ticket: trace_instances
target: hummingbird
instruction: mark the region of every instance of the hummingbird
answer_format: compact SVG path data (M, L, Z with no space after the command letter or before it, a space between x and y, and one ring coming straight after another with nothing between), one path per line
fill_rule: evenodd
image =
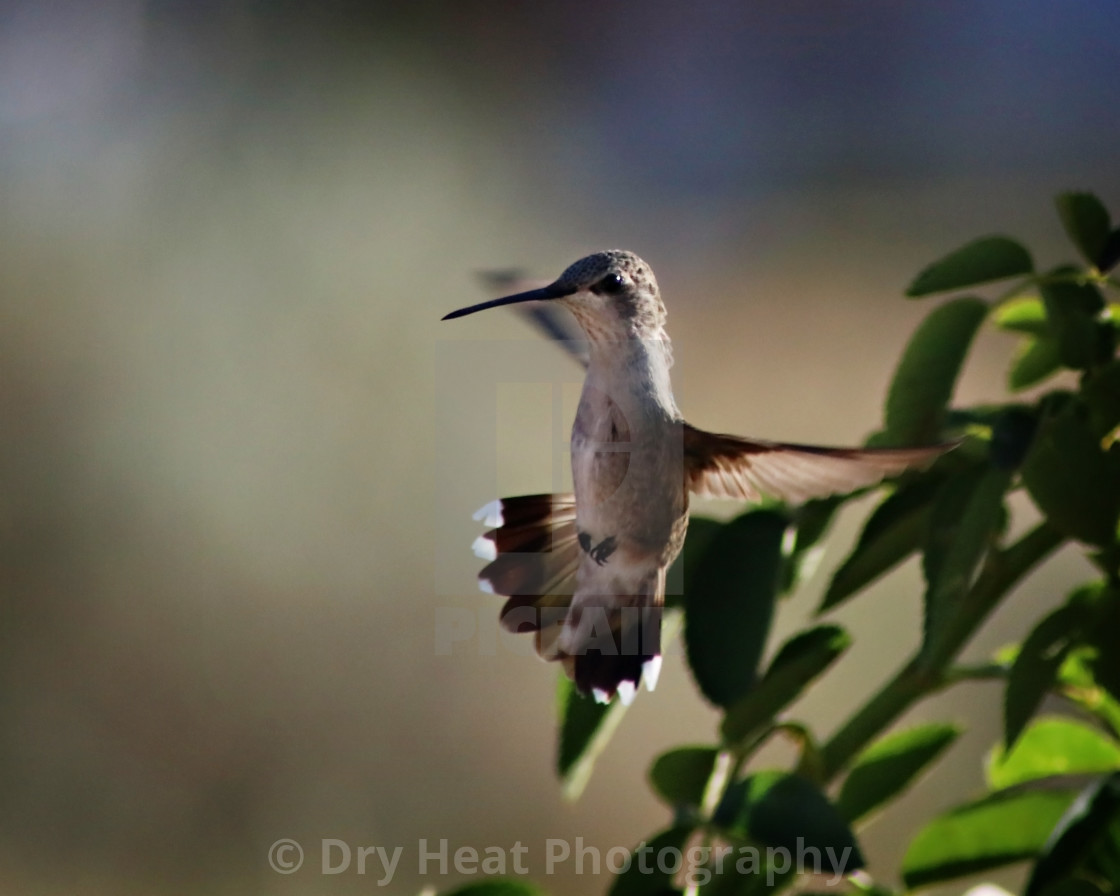
M665 327L667 315L652 268L631 251L609 250L582 257L546 286L476 304L447 314L444 321L505 305L534 301L568 309L587 341L585 378L569 442L574 493L526 495L495 500L474 514L489 530L474 541L474 554L488 562L478 575L481 590L508 598L498 617L508 631L534 634L537 652L546 660L559 662L580 692L606 704L616 695L629 705L642 682L652 692L660 672L660 630L667 569L682 549L688 525L690 494L758 502L763 496L792 503L849 492L930 463L953 445L906 448L838 448L782 443L707 432L684 422L671 389L672 349Z

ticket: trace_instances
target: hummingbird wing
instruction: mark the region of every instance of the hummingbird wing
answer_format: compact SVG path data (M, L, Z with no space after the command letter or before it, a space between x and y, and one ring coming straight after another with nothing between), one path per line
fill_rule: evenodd
M731 498L756 502L764 495L793 503L848 492L878 483L885 478L898 475L909 469L924 467L958 444L954 443L917 448L838 448L770 442L707 432L684 423L683 428L683 447L687 486L693 492L702 496Z

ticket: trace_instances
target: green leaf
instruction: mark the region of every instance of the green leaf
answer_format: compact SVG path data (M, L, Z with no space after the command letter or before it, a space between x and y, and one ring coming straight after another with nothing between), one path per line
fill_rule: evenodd
M1033 262L1027 250L1017 242L1007 237L993 236L973 241L930 265L919 274L907 289L906 296L919 297L930 294L969 287L979 284L1033 272Z
M1090 432L1098 438L1103 439L1115 431L1120 424L1120 361L1114 360L1108 364L1086 375L1082 385L1081 394L1089 413Z
M1069 882L1098 882L1107 884L1109 892L1114 892L1120 879L1120 771L1089 786L1069 808L1057 824L1032 872L1024 896L1040 896L1054 892L1051 887Z
M1010 670L1004 703L1004 743L1009 748L1013 746L1029 720L1037 710L1047 692L1054 686L1058 671L1074 644L1085 611L1082 607L1070 603L1059 607L1039 622L1024 641Z
M769 630L779 586L782 564L781 545L789 520L777 511L759 510L744 514L720 529L712 539L686 589L685 643L687 659L702 693L716 705L728 706L748 691L756 682L758 666Z
M795 700L807 685L839 657L850 644L850 636L840 627L827 625L803 631L788 640L778 652L762 679L754 689L731 705L720 728L724 741L729 744L740 744L770 723L779 712Z
M886 400L885 417L887 435L895 444L906 445L928 444L936 440L946 408L950 402L956 381L975 333L987 314L988 306L982 299L967 297L957 299L940 306L928 315L912 336L896 369Z
M958 726L945 723L928 723L889 734L881 738L861 753L844 782L838 800L838 807L842 815L852 822L864 817L889 800L902 793L920 773L944 751L961 734Z
M1098 650L1089 646L1071 651L1059 670L1058 679L1065 697L1108 727L1116 738L1120 738L1120 702L1105 689L1097 684L1093 666L1097 658Z
M987 764L987 778L990 789L1003 789L1028 781L1054 776L1106 772L1120 770L1120 746L1097 730L1076 720L1057 717L1046 717L1037 720L1027 728L1009 753L997 744L989 756Z
M665 859L666 855L681 855L694 829L690 826L677 826L661 832L648 841L643 841L631 853L629 863L621 873L616 876L608 892L609 896L668 896L681 892L673 886L675 871L671 873L663 869L674 867L674 863Z
M928 473L900 486L883 501L870 516L852 552L835 573L817 612L822 613L836 606L903 561L920 548L928 523L930 508L944 480Z
M577 691L573 682L561 674L559 678L558 692L559 738L557 757L557 771L563 785L565 798L575 800L581 794L591 774L595 760L609 741L627 708L619 699L607 704L601 704Z
M1011 299L997 307L993 313L993 322L1002 329L1034 336L1042 336L1050 333L1044 305L1039 297L1029 296Z
M506 879L491 878L484 881L471 883L447 892L442 896L543 896L544 891L526 881Z
M1057 340L1049 336L1041 336L1037 338L1022 340L1014 355L1008 375L1008 389L1013 392L1024 390L1040 383L1058 371L1062 364Z
M843 495L809 501L794 510L795 537L792 549L786 557L783 567L781 593L787 594L793 591L804 577L812 575L823 552L820 542L829 529L837 511L852 495Z
M1002 501L1013 477L1010 470L980 466L959 474L948 481L933 507L923 555L923 571L927 584L924 602L924 630L923 651L928 655L940 636L945 619L951 617L951 607L966 594L984 557L1007 521Z
M668 570L666 577L666 607L682 608L684 604L684 596L688 590L688 583L694 579L696 571L702 564L704 556L714 537L726 524L709 518L692 516L689 521L686 540L682 550Z
M925 886L1032 858L1040 853L1054 827L1076 795L1071 791L1040 790L1000 792L979 801L958 807L926 824L910 843L902 863L903 880L909 888Z
M1096 545L1107 546L1114 540L1120 515L1120 446L1114 445L1106 452L1101 449L1100 442L1091 429L1088 410L1078 401L1067 401L1061 409L1043 417L1022 469L1023 480L1033 501L1059 531L1074 538Z
M765 771L751 775L728 788L723 801L715 814L714 822L737 836L746 837L770 847L782 848L797 856L809 848L817 851L823 872L849 874L865 866L857 841L847 822L836 808L812 782L798 775L775 771Z
M1070 192L1059 195L1055 201L1064 227L1071 240L1082 256L1089 264L1096 265L1101 260L1110 235L1111 225L1109 214L1107 210L1097 197L1090 193L1078 192Z
M661 754L654 762L649 773L650 783L655 792L671 807L697 807L701 805L706 787L720 752L718 748L705 746L679 747Z
M1096 285L1088 282L1071 282L1067 280L1044 280L1039 285L1051 330L1057 342L1059 355L1063 365L1072 369L1085 370L1104 358L1100 356L1097 317L1105 305L1104 299ZM1054 271L1051 276L1075 276L1077 272L1071 269L1064 268Z
M577 799L589 780L596 760L609 742L627 709L621 700L613 700L608 704L600 704L591 698L580 695L571 681L562 674L558 676L557 706L559 723L556 765L558 775L562 783L564 797L569 800ZM678 609L663 614L661 634L663 651L679 632L682 614Z

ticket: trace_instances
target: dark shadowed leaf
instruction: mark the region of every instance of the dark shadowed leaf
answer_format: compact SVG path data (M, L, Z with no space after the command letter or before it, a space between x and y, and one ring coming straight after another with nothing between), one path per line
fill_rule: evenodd
M1086 369L1103 359L1100 355L1097 317L1105 304L1099 289L1092 282L1042 281L1040 289L1052 333L1057 342L1059 356L1063 365L1073 369ZM1073 276L1077 273L1070 269L1059 269L1052 274L1058 276Z
M1085 613L1085 608L1074 604L1064 604L1042 619L1024 640L1010 671L1004 701L1004 744L1009 748L1013 745L1041 703L1044 696L1054 686L1058 670L1076 641Z
M987 776L989 787L994 790L1008 788L1021 783L1053 776L1108 772L1120 770L1120 745L1096 729L1076 720L1058 717L1045 717L1037 720L1029 726L1008 753L998 746L993 749L987 764Z
M489 879L484 881L468 884L442 894L442 896L544 896L544 891L534 885L524 881L507 879Z
M760 510L744 514L721 528L710 541L686 587L685 643L687 659L700 689L709 700L721 706L728 706L748 691L756 681L759 661L768 635L782 567L781 545L789 519L776 511Z
M934 293L964 288L988 282L1031 273L1033 269L1032 258L1025 248L1014 240L999 235L979 239L964 246L930 265L919 274L907 289L906 296L918 297Z
M927 584L924 602L924 631L923 650L928 651L940 636L944 620L950 616L954 602L961 600L969 588L984 557L1006 522L1003 499L1012 479L1012 472L994 467L979 466L963 472L949 480L933 507L923 555L923 571Z
M1094 436L1102 439L1115 431L1120 424L1120 361L1113 361L1086 376L1082 386L1082 396L1089 413L1090 430Z
M838 800L838 809L848 820L854 822L904 791L918 775L946 749L960 734L960 727L945 723L928 723L886 735L870 746L859 756L844 782Z
M786 594L794 590L803 578L812 575L823 552L820 542L829 529L837 511L852 495L844 495L809 501L794 511L795 537L792 549L786 557L783 566L781 593Z
M701 804L705 788L719 755L719 748L704 746L679 747L661 754L654 762L649 773L650 783L657 794L671 807L689 806L695 807Z
M769 724L780 711L794 701L808 684L825 670L850 644L851 638L843 629L828 624L799 633L784 644L755 688L730 706L721 727L723 739L730 744L740 743Z
M1120 445L1113 445L1106 453L1092 430L1088 410L1077 401L1068 401L1060 410L1043 418L1022 470L1023 480L1033 500L1059 531L1085 542L1105 546L1114 540L1120 515Z
M852 552L835 573L818 610L822 613L836 606L915 553L922 544L933 501L943 483L943 477L928 473L900 486L881 503L870 516Z
M659 833L652 838L639 844L631 853L629 864L614 880L608 892L608 896L671 896L680 892L673 884L675 873L664 870L673 867L673 863L664 858L682 853L693 829L689 826L678 826Z
M1026 887L1025 896L1040 896L1054 892L1052 887L1065 881L1101 882L1109 886L1108 892L1114 892L1120 880L1120 771L1103 778L1088 787L1069 808L1056 825L1037 862Z
M1043 381L1061 369L1061 359L1057 339L1046 335L1035 338L1028 338L1021 341L1013 357L1011 366L1008 373L1008 389L1013 392L1029 388Z
M708 518L694 516L690 518L684 547L667 572L665 606L679 608L683 607L685 595L688 589L688 584L703 561L703 557L715 534L721 530L725 524Z
M1064 227L1071 240L1088 264L1097 265L1101 260L1110 235L1111 225L1108 211L1097 197L1090 193L1078 192L1070 192L1059 195L1056 199L1057 208Z
M1052 830L1076 795L1072 790L1039 790L1031 791L1000 792L977 802L967 804L942 815L927 824L912 840L903 859L902 872L905 883L912 888L929 885L1032 858L1040 854Z
M798 775L775 771L766 771L754 774L732 785L716 813L715 822L735 835L749 838L767 846L785 849L796 857L799 850L814 849L821 860L823 873L851 873L863 867L864 861L855 837L845 819L815 784Z
M987 314L988 306L982 299L966 297L957 299L940 306L928 315L911 338L896 369L886 400L885 417L887 435L896 445L928 444L936 441L945 411L951 399L956 381L975 333Z

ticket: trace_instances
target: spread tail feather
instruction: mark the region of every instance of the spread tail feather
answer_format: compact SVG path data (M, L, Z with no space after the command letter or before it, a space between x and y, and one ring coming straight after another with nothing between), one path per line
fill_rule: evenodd
M629 704L643 679L650 690L655 686L660 665L660 630L662 597L664 592L663 571L643 594L630 597L589 596L572 606L581 556L573 494L543 494L501 499L485 506L474 517L493 527L474 541L474 553L489 562L479 574L480 589L507 597L499 617L502 628L515 633L534 633L536 649L545 660L559 662L580 691L605 703L617 693L622 701Z

